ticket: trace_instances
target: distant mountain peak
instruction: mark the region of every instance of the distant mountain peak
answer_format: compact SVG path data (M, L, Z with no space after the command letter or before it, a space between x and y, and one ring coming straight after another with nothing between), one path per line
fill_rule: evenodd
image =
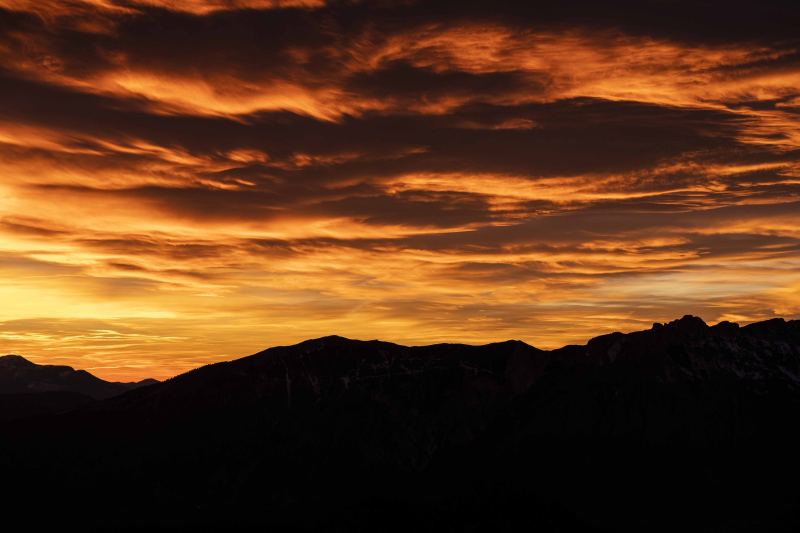
M32 362L20 355L13 354L0 357L0 394L10 394L52 392L70 392L79 393L97 399L106 398L117 395L137 387L154 383L156 380L144 380L138 383L122 383L105 381L84 370L77 370L67 365L40 365Z
M704 320L697 316L687 314L680 318L666 323L654 323L653 329L658 329L661 327L686 328L707 328L708 326Z
M687 314L681 318L665 323L654 323L651 331L665 331L671 334L678 334L682 336L687 336L691 337L708 335L710 328L703 319L697 316Z
M726 336L731 336L739 333L740 327L738 323L731 322L726 320L718 323L710 328L713 332Z
M12 354L0 356L0 366L12 367L36 366L35 364L20 355Z
M321 337L310 339L304 342L314 342L337 343L350 343L365 342L363 341L357 340L334 334Z
M537 348L521 340L515 339L509 339L509 340L493 342L482 346L502 348L513 350L520 349L528 350L541 351Z
M391 344L387 342L375 339L371 340L367 340L353 339L334 334L306 340L292 346L311 346L324 348L327 347L354 347L370 343Z

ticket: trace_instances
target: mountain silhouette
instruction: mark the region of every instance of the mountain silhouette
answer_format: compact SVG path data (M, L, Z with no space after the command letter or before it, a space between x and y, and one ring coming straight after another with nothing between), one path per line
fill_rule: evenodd
M0 472L15 491L9 509L47 524L103 527L112 524L141 528L169 525L197 528L266 528L314 531L436 530L441 531L488 531L522 526L542 531L688 531L793 530L800 525L800 466L795 459L800 440L800 321L776 319L741 327L728 321L710 327L697 317L688 316L644 331L603 335L588 342L545 352L517 340L478 346L451 344L411 347L378 341L358 341L332 336L274 348L238 360L205 366L168 380L96 402L77 405L70 412L19 420L0 426ZM92 516L71 512L91 500ZM32 511L45 502L53 512L43 516Z
M68 366L56 365L38 365L18 355L0 356L0 421L6 421L33 416L66 412L70 411L98 400L106 399L142 386L158 383L151 379L133 383L124 383L104 381L83 370L76 370Z
M57 365L38 365L18 355L0 356L0 394L50 392L69 392L78 393L96 399L105 399L142 386L156 383L156 380L149 379L134 383L107 382L97 377L84 370L76 370L69 366Z

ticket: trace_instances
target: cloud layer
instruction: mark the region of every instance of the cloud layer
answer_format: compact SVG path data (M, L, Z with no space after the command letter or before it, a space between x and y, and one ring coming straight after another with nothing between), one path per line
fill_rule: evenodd
M637 328L690 312L712 320L745 321L800 314L800 9L787 2L761 2L737 11L712 3L632 2L612 11L596 2L570 1L546 9L493 3L409 2L71 0L67 2L0 0L0 301L0 352L22 352L38 361L69 363L111 378L164 377L200 364L329 333L419 343L450 340L484 342L518 337L540 347L554 347L605 331Z

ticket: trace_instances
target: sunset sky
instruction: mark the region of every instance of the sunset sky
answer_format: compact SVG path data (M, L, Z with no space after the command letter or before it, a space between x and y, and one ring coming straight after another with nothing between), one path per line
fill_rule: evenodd
M544 349L582 342L601 333L639 329L691 313L713 322L800 316L800 3L763 1L735 8L730 3L653 1L622 2L564 1L547 3L281 0L0 0L0 353L19 353L38 363L69 364L108 379L163 378L202 364L239 357L272 346L330 334L416 344L450 341L478 343L517 338Z

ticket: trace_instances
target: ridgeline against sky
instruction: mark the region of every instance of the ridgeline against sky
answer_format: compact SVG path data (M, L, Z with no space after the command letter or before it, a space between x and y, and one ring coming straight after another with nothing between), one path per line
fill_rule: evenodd
M0 0L0 353L19 352L39 363L70 364L117 381L170 375L201 364L329 333L410 343L477 342L519 338L544 349L580 341L601 331L641 329L656 321L692 312L710 321L747 321L800 314L800 10L795 2L618 2L570 1L550 3L350 2L255 0Z

